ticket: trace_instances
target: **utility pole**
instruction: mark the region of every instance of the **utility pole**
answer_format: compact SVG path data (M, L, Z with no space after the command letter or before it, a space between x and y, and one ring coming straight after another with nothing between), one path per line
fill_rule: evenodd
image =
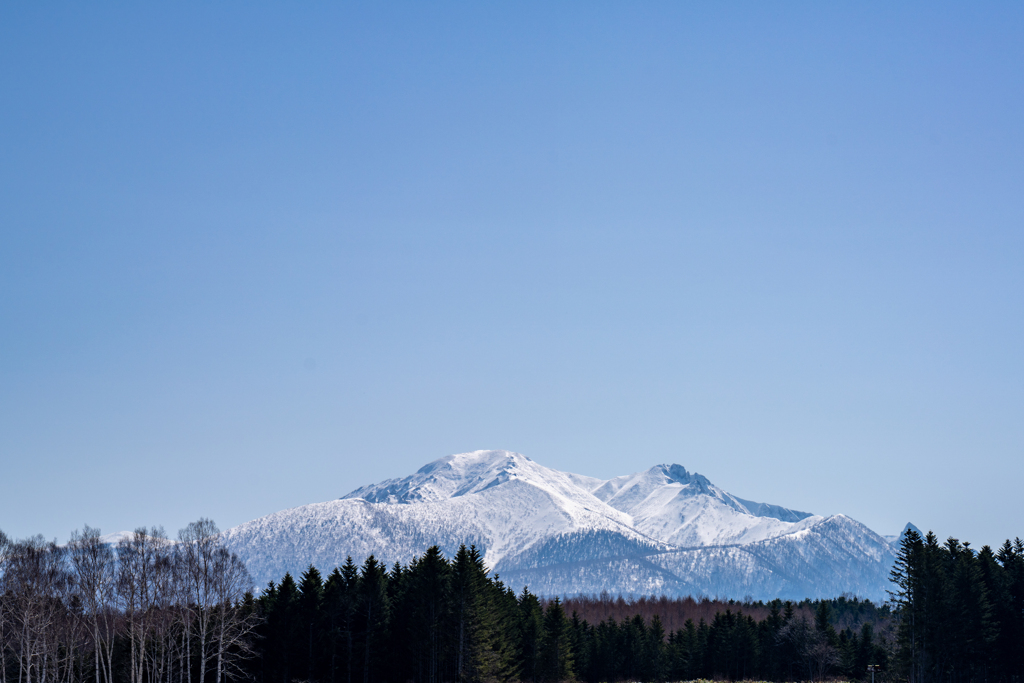
M875 683L875 672L879 669L879 665L873 664L869 664L867 667L871 674L871 679L872 683Z

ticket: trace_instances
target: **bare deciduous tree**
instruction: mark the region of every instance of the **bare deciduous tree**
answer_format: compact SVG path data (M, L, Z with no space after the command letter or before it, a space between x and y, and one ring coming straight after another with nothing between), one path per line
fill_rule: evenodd
M177 603L179 576L179 569L173 551L171 542L165 538L160 529L158 542L153 548L152 598L154 613L152 624L152 643L149 649L149 683L170 683L175 650L179 634L183 633L180 607Z
M179 560L182 564L182 573L186 612L185 654L186 661L191 661L191 647L194 640L198 649L199 673L198 683L205 683L206 672L211 660L210 639L214 612L217 602L215 587L215 556L219 543L219 530L212 520L203 518L190 524L179 532ZM187 682L191 683L191 667L188 667Z
M64 602L68 595L71 576L66 566L66 550L52 542L47 542L40 536L11 544L4 577L8 612L15 635L13 642L18 664L19 683L48 683L49 679L60 680L60 662L58 656L61 618L67 616Z
M7 589L8 561L11 544L6 534L0 531L0 683L7 683L6 661L9 648L8 640L10 636L9 625L8 593Z
M118 615L113 608L115 589L115 557L110 545L102 540L99 530L86 525L81 532L73 532L69 545L72 565L74 569L78 595L91 626L95 683L113 683L112 666L114 641L118 624Z
M182 530L176 542L169 541L161 528L139 529L112 548L93 527L74 532L67 547L37 537L13 543L0 531L0 683L5 683L17 673L17 683L168 683L190 681L196 672L199 683L222 683L242 672L242 661L252 653L249 643L257 618L251 597L251 579L240 559L222 546L216 524L203 518Z
M238 665L241 660L252 654L249 648L249 638L256 625L255 615L251 613L247 614L243 612L240 603L252 587L252 580L244 564L235 553L230 553L226 548L220 547L215 552L214 577L214 593L218 604L216 622L216 668L215 683L222 683L222 677L233 678L239 671Z

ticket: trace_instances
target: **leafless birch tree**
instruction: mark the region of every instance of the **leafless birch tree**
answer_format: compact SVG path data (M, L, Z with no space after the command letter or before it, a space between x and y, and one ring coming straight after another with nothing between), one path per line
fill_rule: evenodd
M161 532L159 542L153 548L152 598L154 613L152 621L152 640L149 650L149 683L170 683L178 638L184 631L182 619L186 613L178 603L180 578L180 573L170 541L163 537Z
M73 533L66 547L39 537L13 542L0 531L0 683L191 683L195 673L199 683L223 683L242 672L242 660L252 653L249 643L257 618L250 592L251 580L241 560L222 546L216 524L203 518L180 531L178 542L169 541L161 528L140 528L111 548L96 529L87 526Z
M49 683L49 679L58 679L59 620L66 616L62 599L69 593L67 589L71 578L66 566L66 554L64 549L37 536L11 545L4 578L11 625L16 634L13 640L18 661L19 683Z
M10 626L7 583L9 560L11 544L6 534L0 531L0 683L7 683L7 655L9 648Z
M69 545L71 561L75 573L78 595L91 627L95 683L113 683L112 665L114 641L117 633L118 615L114 608L115 586L115 557L110 545L102 540L99 530L86 525L81 532L73 532Z
M215 553L214 576L214 592L218 606L216 622L216 668L215 683L222 683L223 678L232 678L240 671L238 665L241 660L252 654L249 644L249 639L256 624L255 615L245 613L241 605L242 600L252 587L252 580L244 564L235 553L230 553L225 547L219 547Z
M205 683L206 672L212 657L210 647L214 613L217 602L215 587L215 577L216 551L219 546L219 530L212 520L204 518L190 524L179 532L178 554L181 565L185 598L186 624L184 656L187 663L192 661L192 643L198 649L199 674L198 683ZM186 674L188 683L192 681L190 665Z

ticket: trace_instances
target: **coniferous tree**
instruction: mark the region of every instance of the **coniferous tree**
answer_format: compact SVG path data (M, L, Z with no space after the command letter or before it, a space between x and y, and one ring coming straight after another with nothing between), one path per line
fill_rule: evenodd
M994 551L987 544L978 552L977 559L978 570L991 606L992 632L992 640L989 646L990 658L986 665L986 678L1000 678L1009 675L1008 654L1013 648L1006 638L1012 618L1012 600L1010 595L1008 574L1000 564Z
M1009 679L1024 680L1024 542L1018 537L1013 544L1007 539L996 555L1003 571L1006 587L1006 606L1005 615L1000 630L999 649L1004 659L1003 675Z
M317 679L319 672L317 659L322 650L321 633L321 613L324 589L321 574L316 567L310 565L300 578L298 589L299 593L297 619L302 628L302 638L305 645L300 654L301 658L296 667L298 671L302 671L306 681L313 681Z
M619 664L619 674L631 680L637 680L643 678L643 670L645 665L643 648L646 640L646 625L641 615L634 615L632 619L624 620L619 624L618 635L618 643L621 653L621 660Z
M349 556L343 566L332 571L325 583L323 600L328 632L329 683L353 683L354 646L358 592L358 569Z
M919 683L922 679L923 600L921 594L923 589L921 576L924 553L924 547L920 535L913 529L907 529L903 536L890 578L894 588L888 593L899 617L897 635L900 657L899 664L911 683Z
M390 608L388 597L388 579L386 568L371 554L362 565L358 585L358 620L362 683L376 683L379 679L386 655Z
M298 677L295 660L295 654L301 641L296 637L303 632L299 615L299 590L290 574L286 573L277 587L271 584L270 589L263 595L264 610L266 622L263 628L265 641L273 643L273 647L263 648L267 683L289 683Z
M455 627L455 637L456 679L460 681L476 681L485 679L495 666L491 658L491 644L493 621L488 613L491 607L485 590L486 576L482 560L475 548L469 550L465 545L461 545L453 563L453 603Z
M821 599L815 612L814 629L807 646L807 654L815 680L823 680L841 660L838 650L839 638L831 622L831 606L829 601Z
M622 658L619 648L618 625L613 617L600 622L594 629L591 636L593 644L590 668L591 673L589 680L604 681L616 680L620 675Z
M831 675L865 681L868 665L895 666L890 678L957 683L1020 683L1024 608L1024 543L1007 541L995 552L950 538L941 544L935 535L906 534L894 573L895 641L890 640L889 609L847 596L832 600L719 603L710 622L690 618L667 635L661 621L666 600L604 601L610 610L592 627L578 610L581 599L541 601L526 589L519 597L488 571L475 547L462 547L450 561L435 547L406 565L397 563L389 570L371 557L360 568L350 559L323 580L318 569L309 566L297 583L288 573L257 599L236 589L247 581L244 569L216 538L194 533L191 549L209 566L197 568L208 592L206 636L201 636L196 579L185 574L187 592L177 592L175 562L185 562L185 548L164 546L152 530L131 538L115 575L123 576L122 597L135 602L88 605L91 583L83 564L97 547L79 535L66 549L39 539L13 543L0 540L0 683L151 683L183 683L209 675L213 683L236 676L238 663L252 651L246 677L259 683L358 683L362 681L475 682L552 681L576 677L589 683L641 680L652 683L697 678L783 680L809 680ZM95 635L96 614L115 627L112 654L105 656ZM258 616L260 637L252 650L243 630ZM198 541L210 543L205 556Z
M656 613L651 619L646 632L645 651L646 668L643 673L645 680L659 682L665 680L665 632L660 618Z
M978 560L970 547L950 539L947 545L951 567L950 592L948 599L948 613L953 621L948 625L951 632L948 641L950 649L950 672L953 680L971 680L984 677L993 658L990 649L996 635L993 622L992 609Z
M408 573L408 587L405 609L411 628L407 636L410 640L412 660L416 663L415 678L426 683L439 683L448 673L449 655L451 651L450 640L452 612L452 570L437 546L432 546L426 553L411 564Z
M776 599L771 602L769 615L758 626L758 631L757 635L761 669L767 679L772 680L777 680L781 677L782 672L779 649L777 645L779 633L783 625L782 604L781 600Z
M499 681L521 680L521 664L518 658L519 643L522 639L519 603L515 591L506 586L495 575L490 590L492 604L494 608L494 628L492 648L495 654L495 661L497 668L494 674Z
M573 660L573 654L571 648L570 624L561 605L560 599L556 597L553 601L549 602L547 609L544 614L542 636L539 655L540 661L540 679L546 681L566 681L574 677Z
M591 659L593 654L592 641L592 630L585 620L581 619L574 609L570 621L570 646L574 659L574 668L578 677L589 680L591 672Z
M475 546L462 545L452 563L453 575L453 604L456 632L456 678L460 681L477 681L503 679L513 675L513 650L505 629L511 628L514 633L510 611L514 594L509 595L497 579L490 580L481 555Z
M692 619L687 619L682 629L670 635L668 675L670 680L692 680L698 677L702 671L700 647L698 640L698 628Z
M519 617L519 629L518 657L521 668L521 675L524 681L539 681L541 676L540 663L540 651L544 628L543 619L544 614L539 600L525 586L518 599Z

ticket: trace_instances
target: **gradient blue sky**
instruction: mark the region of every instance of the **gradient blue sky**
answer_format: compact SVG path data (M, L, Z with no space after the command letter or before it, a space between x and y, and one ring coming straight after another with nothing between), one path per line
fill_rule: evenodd
M3 3L0 21L0 528L16 537L38 532L62 539L85 522L111 531L158 523L173 531L203 515L226 527L287 507L339 497L361 484L404 475L445 454L485 448L515 449L548 466L606 478L674 461L739 495L821 513L847 513L882 533L897 533L907 521L981 545L1024 533L1024 6L1020 3L348 3L201 3Z

